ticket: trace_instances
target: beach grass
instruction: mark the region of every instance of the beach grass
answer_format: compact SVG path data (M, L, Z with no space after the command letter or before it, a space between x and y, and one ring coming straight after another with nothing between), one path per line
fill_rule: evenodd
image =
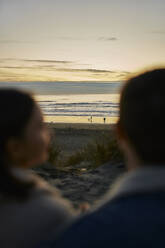
M83 126L78 124L76 125L59 125L57 126L52 126L53 134L49 154L50 154L49 158L49 162L55 166L62 169L68 167L76 169L81 165L87 169L95 168L109 161L118 162L123 161L123 157L118 147L117 141L115 137L114 132L110 126L105 125L85 125ZM68 146L70 150L67 153L66 144L70 138L71 141ZM71 146L75 147L75 139L76 137L76 144L78 148L71 150ZM62 139L62 143L58 143L58 139L61 142ZM59 139L55 138L59 135ZM80 143L83 139L83 144ZM91 136L89 140L90 134Z
M83 166L86 162L86 166L88 169L95 168L109 161L118 162L123 160L122 154L121 153L118 147L117 142L114 138L113 139L109 139L107 142L107 139L103 139L102 141L96 140L94 140L86 145L83 149L68 157L68 158L65 163L65 166L75 166L83 162Z

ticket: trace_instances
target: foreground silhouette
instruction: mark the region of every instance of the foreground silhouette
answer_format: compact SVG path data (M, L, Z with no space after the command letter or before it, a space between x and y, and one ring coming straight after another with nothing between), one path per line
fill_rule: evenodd
M43 180L38 177L33 175L28 169L37 164L41 164L47 160L49 144L49 134L43 122L43 119L41 111L39 107L33 99L31 95L14 89L1 89L0 92L0 221L0 248L26 248L35 247L44 239L46 239L51 236L51 230L56 237L70 221L75 214L72 208L68 202L63 200L56 190L47 185Z

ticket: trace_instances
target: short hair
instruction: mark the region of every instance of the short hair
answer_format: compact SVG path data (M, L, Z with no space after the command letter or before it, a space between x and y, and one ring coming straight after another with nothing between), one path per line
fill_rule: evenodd
M148 71L135 77L128 80L124 86L121 93L120 104L120 111L119 124L122 128L124 132L127 136L131 144L134 148L137 154L141 160L144 164L165 164L165 68Z

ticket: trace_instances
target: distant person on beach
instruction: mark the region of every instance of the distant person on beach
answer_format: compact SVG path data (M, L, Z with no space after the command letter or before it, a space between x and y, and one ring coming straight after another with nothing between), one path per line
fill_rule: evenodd
M53 235L57 236L72 219L75 214L70 204L62 198L56 190L48 185L41 179L30 172L29 168L41 164L46 161L48 157L49 139L49 134L43 122L43 117L39 107L30 94L12 89L1 89L0 92L0 248L25 248L36 247L42 239L46 239L51 236L51 232L53 229Z
M91 115L88 119L88 121L92 123L92 117Z
M92 123L92 115L90 118L90 122Z
M103 119L105 125L106 120L105 116Z
M140 248L145 248L150 247L163 248L165 244L165 145L165 68L145 72L128 80L124 86L121 93L119 120L117 124L117 135L119 144L125 155L126 161L126 165L128 172L117 182L106 201L99 207L96 210L75 222L61 237L57 242L53 242L46 248L65 248L69 247L76 248L110 248Z

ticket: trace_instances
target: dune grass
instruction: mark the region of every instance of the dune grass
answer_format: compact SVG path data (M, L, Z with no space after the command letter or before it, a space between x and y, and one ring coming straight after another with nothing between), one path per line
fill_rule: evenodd
M58 145L54 136L54 132L52 130L50 131L51 135L51 139L49 149L49 157L48 162L54 165L56 165L58 162L59 158L62 153L62 147L61 147Z
M75 168L82 163L83 163L83 167L85 165L87 169L95 168L109 161L117 162L122 161L123 161L123 157L122 154L119 149L118 146L116 139L114 138L112 134L108 134L110 135L103 135L101 138L93 139L93 141L85 145L82 149L77 151L73 154L69 156L63 156L63 151L62 147L61 147L53 141L55 139L52 139L52 142L50 148L50 153L49 162L61 168L68 167L73 167Z

